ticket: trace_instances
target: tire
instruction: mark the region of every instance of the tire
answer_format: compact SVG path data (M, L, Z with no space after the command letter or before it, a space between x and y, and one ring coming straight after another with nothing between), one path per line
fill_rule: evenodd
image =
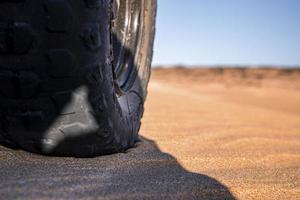
M0 143L12 147L21 148L31 152L59 156L89 157L119 152L124 152L138 141L138 134L140 126L150 73L150 69L155 28L156 0L127 0L114 2L107 0L22 0L8 1L0 1ZM135 31L137 36L135 40L127 46L122 42L130 40L126 38L119 38L120 30L114 26L120 7L120 2L125 2L133 8L138 9L138 27ZM120 76L116 73L117 69L122 72ZM127 27L130 33L133 28Z

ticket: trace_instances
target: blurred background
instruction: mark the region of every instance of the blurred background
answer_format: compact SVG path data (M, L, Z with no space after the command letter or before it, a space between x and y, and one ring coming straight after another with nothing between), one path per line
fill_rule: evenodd
M153 61L154 66L172 66L176 65L191 66L199 66L203 65L208 66L241 66L254 67L261 66L284 67L300 67L300 0L188 0L159 0L158 5L157 31L156 36L154 60Z
M152 71L145 114L141 131L144 137L154 139L162 151L175 156L185 169L215 178L227 187L236 199L260 199L265 200L300 199L300 62L300 0L158 0L158 13L153 65L156 66Z

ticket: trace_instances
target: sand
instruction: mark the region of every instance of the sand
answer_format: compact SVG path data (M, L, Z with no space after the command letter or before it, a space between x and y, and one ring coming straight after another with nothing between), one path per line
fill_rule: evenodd
M0 146L0 197L7 199L13 199L17 197L24 199L49 199L53 198L70 199L254 199L300 199L300 70L254 69L188 69L178 68L176 69L157 69L153 70L142 128L140 132L141 142L134 148L125 153L86 159L46 157L29 153L19 150L12 150Z
M142 133L145 137L150 138L156 142L161 150L174 156L181 165L188 171L206 175L216 179L229 189L232 194L238 199L300 199L300 83L300 70L252 69L194 69L190 70L179 68L166 70L162 69L154 70L152 79Z

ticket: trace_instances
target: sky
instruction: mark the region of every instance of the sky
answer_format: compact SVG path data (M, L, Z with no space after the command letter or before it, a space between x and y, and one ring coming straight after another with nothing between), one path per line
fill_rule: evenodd
M300 0L158 0L158 8L156 34L153 63L155 65L251 65L255 66L262 65L291 66L300 65Z

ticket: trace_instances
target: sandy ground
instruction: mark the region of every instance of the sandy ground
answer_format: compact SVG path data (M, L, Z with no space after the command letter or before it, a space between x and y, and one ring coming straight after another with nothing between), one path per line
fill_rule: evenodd
M153 74L142 133L145 137L150 138L156 142L161 150L174 156L181 165L188 171L209 176L217 180L227 187L233 196L237 199L300 199L300 83L300 70L250 69L240 69L188 70L179 68L166 70L155 70Z
M11 199L18 197L22 199L47 199L51 198L70 199L232 199L300 199L300 72L296 70L277 70L271 69L253 70L231 69L227 70L221 69L187 70L179 68L166 70L158 69L153 71L142 129L140 135L142 140L137 147L125 153L88 159L46 157L0 147L0 198Z

